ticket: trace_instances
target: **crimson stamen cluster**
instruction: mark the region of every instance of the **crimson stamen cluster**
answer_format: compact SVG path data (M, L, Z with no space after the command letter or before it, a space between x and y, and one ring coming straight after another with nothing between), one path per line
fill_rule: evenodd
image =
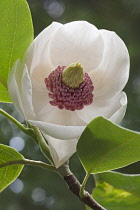
M84 81L80 84L78 88L71 88L66 85L62 82L62 75L63 71L65 68L65 66L60 67L59 65L48 77L49 78L45 78L45 83L48 90L50 91L49 96L52 100L50 102L51 105L56 106L60 109L64 109L72 111L79 110L83 109L85 105L90 105L93 101L93 94L92 92L94 88L93 85L92 81L88 75L89 74L85 73Z

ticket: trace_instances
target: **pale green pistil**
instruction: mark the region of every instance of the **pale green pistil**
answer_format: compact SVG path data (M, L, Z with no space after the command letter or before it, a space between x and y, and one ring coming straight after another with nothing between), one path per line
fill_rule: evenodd
M77 63L72 64L66 68L64 70L62 75L62 79L63 83L71 88L78 88L80 84L84 81L84 73L83 68L81 64L77 62Z

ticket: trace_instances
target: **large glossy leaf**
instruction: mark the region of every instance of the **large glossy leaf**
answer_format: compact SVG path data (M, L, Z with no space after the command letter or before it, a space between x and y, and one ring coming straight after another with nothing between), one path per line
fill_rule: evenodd
M31 16L29 8L26 0L0 0L0 83L1 81L0 88L0 101L3 102L10 102L10 100L7 89L7 82L8 74L16 60L23 57L25 51L33 39L33 29Z
M17 178L21 172L23 168L23 165L11 165L0 168L0 193L3 190ZM11 161L22 160L25 158L22 155L12 148L11 147L0 144L0 166L5 163L7 163Z
M78 143L77 149L79 157L87 173L96 173L108 171L110 170L119 168L130 164L139 160L140 160L140 134L122 128L103 118L103 117L99 117L95 119L90 123L88 125L81 136Z
M92 195L97 202L99 203L108 210L139 210L140 208L140 199L137 197L136 197L130 193L127 192L123 190L114 188L114 187L104 182L100 183L98 183L96 188L93 191ZM87 210L91 210L88 206L86 209Z

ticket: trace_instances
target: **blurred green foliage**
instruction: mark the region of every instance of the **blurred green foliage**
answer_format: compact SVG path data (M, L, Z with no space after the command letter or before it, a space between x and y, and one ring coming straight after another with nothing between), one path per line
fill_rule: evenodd
M140 205L139 198L134 196L134 195L123 190L117 189L110 185L104 182L103 182L100 184L95 185L97 186L93 191L93 196L96 200L97 201L108 210L134 210L132 209L138 210L140 209ZM91 210L88 206L86 210Z
M81 0L28 0L33 19L35 34L36 36L53 21L64 23L76 20L86 20L93 24L100 29L114 30L125 42L129 51L131 59L131 69L129 82L125 88L128 98L128 107L126 115L123 121L122 126L133 130L140 131L140 61L139 57L140 33L140 29L139 25L140 21L140 1L138 0ZM53 210L85 210L85 206L67 190L66 186L62 179L58 175L45 171L42 169L31 167L25 167L19 178L23 183L23 185L20 192L15 188L22 187L15 184L8 188L0 194L0 208L3 210L44 210L48 209ZM20 137L24 139L25 145L21 152L26 158L45 161L45 160L38 147L30 138L22 133L10 122L2 116L0 116L0 143L8 145L13 137ZM74 155L70 161L71 169L80 181L82 181L84 176L84 171L76 155ZM0 107L12 115L21 122L25 121L17 112L13 106L13 105L0 103ZM140 173L140 165L139 162L131 165L120 170L126 173ZM93 184L92 176L88 183L87 189L91 191Z

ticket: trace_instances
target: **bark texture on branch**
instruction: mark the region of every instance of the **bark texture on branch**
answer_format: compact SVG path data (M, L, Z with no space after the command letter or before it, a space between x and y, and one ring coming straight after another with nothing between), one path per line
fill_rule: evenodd
M96 202L89 193L85 191L84 195L85 193L85 195L82 199L79 195L79 194L81 186L79 182L75 176L73 175L75 174L70 173L72 174L69 174L63 177L68 186L69 190L75 195L83 202L88 206L93 209L96 210L106 210L106 209Z

